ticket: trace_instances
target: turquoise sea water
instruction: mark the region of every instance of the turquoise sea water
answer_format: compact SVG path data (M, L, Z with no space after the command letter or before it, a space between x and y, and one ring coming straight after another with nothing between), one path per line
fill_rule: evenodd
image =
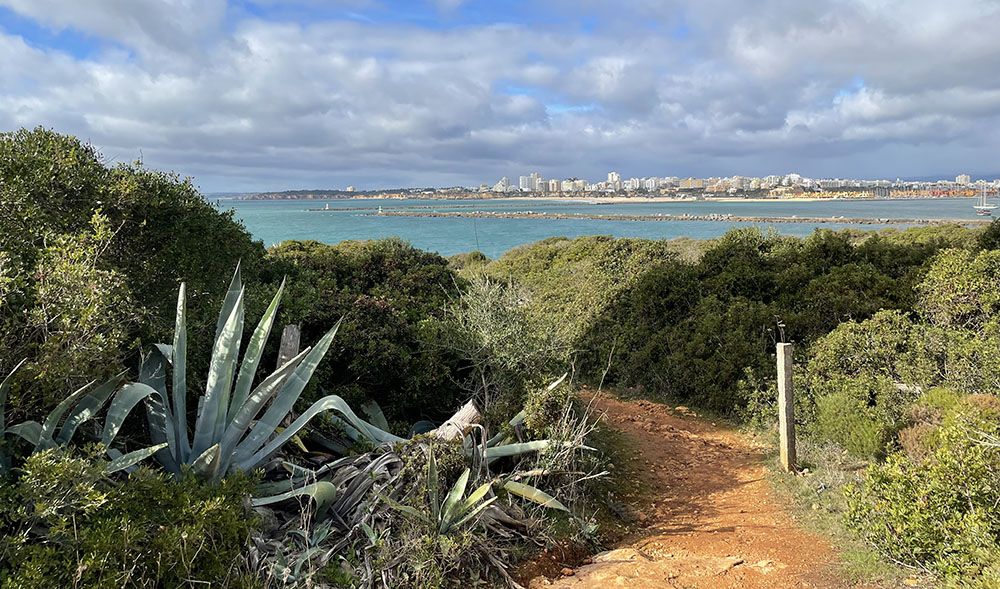
M728 214L748 216L778 216L874 218L974 219L973 199L928 199L924 200L888 200L800 202L791 201L749 202L692 201L663 203L591 204L546 200L531 201L491 200L442 201L438 200L220 201L222 209L233 209L253 235L269 246L288 239L311 239L329 243L341 241L399 237L422 249L449 255L479 249L492 258L514 247L555 236L605 235L662 239L688 237L701 239L717 237L733 227L756 224L715 221L660 222L656 221L616 221L581 219L506 219L372 216L380 206L385 210L411 209L429 211L541 211L557 213L626 214ZM833 229L852 227L874 230L884 225L779 223L759 226L789 235L807 235L819 227ZM307 209L324 207L328 203L335 211L314 212Z

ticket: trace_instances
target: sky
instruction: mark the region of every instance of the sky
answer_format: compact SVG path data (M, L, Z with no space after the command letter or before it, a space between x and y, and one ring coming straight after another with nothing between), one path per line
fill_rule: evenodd
M110 163L141 159L148 166L190 176L206 193L318 188L476 185L539 171L544 177L602 179L610 169L628 176L757 176L795 172L812 177L944 177L967 171L975 177L1000 175L1000 0L510 0L0 0L0 131L40 125L77 136L97 146Z

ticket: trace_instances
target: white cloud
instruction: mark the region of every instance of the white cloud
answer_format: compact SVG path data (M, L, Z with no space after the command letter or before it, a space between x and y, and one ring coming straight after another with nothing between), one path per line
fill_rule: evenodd
M765 0L752 6L733 0L642 2L629 9L616 2L549 3L549 10L590 11L603 25L583 34L569 27L525 24L459 26L440 30L398 23L320 22L309 25L254 19L216 0L103 0L84 4L39 0L0 0L17 12L55 30L72 28L114 44L86 59L39 47L0 29L0 129L43 124L93 140L112 158L130 159L142 152L146 163L197 176L208 189L278 188L287 186L419 184L480 181L539 167L544 174L597 176L610 167L637 174L765 173L796 168L806 173L914 175L943 172L934 166L969 156L968 168L990 171L1000 139L1000 81L995 70L1000 51L1000 5L994 0L953 0L946 9L926 0ZM376 0L346 0L341 4L364 8ZM689 33L669 34L682 19Z

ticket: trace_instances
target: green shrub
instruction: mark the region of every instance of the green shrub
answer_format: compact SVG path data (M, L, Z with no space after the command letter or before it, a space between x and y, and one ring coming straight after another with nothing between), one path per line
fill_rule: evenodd
M523 289L515 285L480 276L469 281L466 291L450 305L444 318L425 325L427 341L450 351L466 366L467 376L460 383L468 396L472 396L484 414L486 425L494 430L524 408L527 395L551 382L569 364L566 353L546 330L532 323L529 313L531 298Z
M572 406L574 388L568 383L564 382L555 387L544 386L535 388L527 394L524 409L525 414L524 423L529 430L540 437L547 437L549 427L560 422L568 408Z
M936 325L954 328L981 329L994 319L1000 311L1000 250L987 250L976 254L966 250L950 249L942 252L936 257L924 280L919 287L920 296L919 310Z
M1000 411L973 410L966 404L937 434L936 447L931 457L921 462L912 462L902 453L893 454L884 464L871 466L864 482L848 488L848 523L867 541L892 560L914 566L930 569L944 577L974 583L985 571L1000 558L1000 513L996 508L1000 500L1000 449L983 443L979 438L983 433L995 436L1000 430Z
M140 164L107 165L94 148L73 137L40 128L0 134L0 294L0 334L0 372L7 373L20 358L30 359L11 391L13 411L28 418L50 409L58 395L93 379L103 379L131 363L136 338L145 343L163 340L173 325L174 301L163 293L174 292L180 281L186 281L192 294L189 304L190 347L206 352L214 334L214 314L227 286L223 277L242 259L247 276L258 270L265 251L233 217L205 201L191 182L172 175L144 169Z
M206 485L190 476L176 482L164 474L141 468L124 481L111 480L103 474L104 466L93 452L76 455L50 450L29 457L17 482L4 486L3 516L6 531L0 550L0 569L4 588L26 587L49 588L80 586L100 588L137 587L185 587L200 583L223 587L254 587L258 584L241 563L257 520L246 502L255 482L244 476L230 477L216 485Z
M530 318L547 332L556 334L564 344L571 345L590 328L596 318L647 271L677 257L671 242L634 239L619 239L603 236L594 236L574 239L553 238L511 250L485 268L488 275L501 282L515 281L526 289L532 299L527 311Z
M442 317L446 306L461 286L443 257L416 249L397 239L367 242L347 242L332 246L313 241L285 242L267 251L271 277L275 282L287 275L287 297L277 324L300 324L304 342L318 339L332 325L343 318L338 338L314 378L316 384L304 393L301 403L313 402L324 394L338 394L354 407L375 399L392 423L408 425L421 419L446 419L465 394L458 382L459 359L425 336L423 322Z
M817 398L815 420L811 428L811 432L826 440L834 442L856 457L879 457L884 456L888 445L896 431L882 419L872 407L860 402L857 392L850 390L850 386L857 383L846 383L842 391Z

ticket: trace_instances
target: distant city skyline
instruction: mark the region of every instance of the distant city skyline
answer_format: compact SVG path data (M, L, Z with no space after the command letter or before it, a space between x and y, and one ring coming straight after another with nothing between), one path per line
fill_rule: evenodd
M535 172L549 179L573 175L596 180L614 168L626 178L668 173L683 177L786 174L790 169L813 178L853 176L863 178L991 176L1000 172L1000 77L995 76L1000 47L1000 2L976 0L817 0L808 2L727 0L635 2L545 0L497 2L488 0L89 0L0 0L0 130L45 126L89 140L111 161L143 160L148 166L191 176L205 192L356 186L359 190L406 186L475 186L486 180Z

